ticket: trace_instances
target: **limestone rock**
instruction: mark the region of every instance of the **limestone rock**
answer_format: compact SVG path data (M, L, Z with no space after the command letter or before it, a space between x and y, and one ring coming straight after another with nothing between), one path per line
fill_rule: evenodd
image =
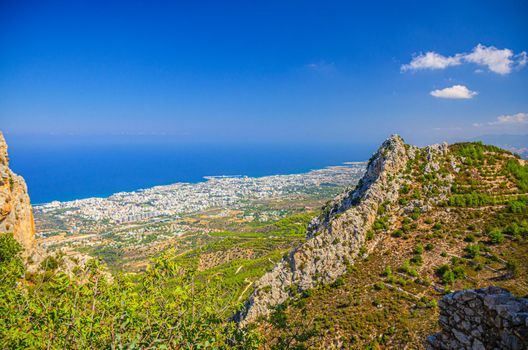
M6 142L2 133L0 131L0 233L13 233L14 238L22 245L27 253L31 252L35 247L35 228L32 210L26 184L23 178L15 174L9 167L9 161Z
M366 235L376 219L378 208L382 205L392 205L397 201L400 184L399 174L405 169L409 156L403 140L395 134L385 141L369 162L366 172L355 190L343 193L325 206L322 214L309 225L306 241L295 248L276 265L273 270L267 273L256 282L254 291L240 312L233 317L240 324L255 321L258 317L268 315L271 308L286 301L291 292L297 292L314 287L319 283L331 283L346 271L347 265L355 260L366 240Z

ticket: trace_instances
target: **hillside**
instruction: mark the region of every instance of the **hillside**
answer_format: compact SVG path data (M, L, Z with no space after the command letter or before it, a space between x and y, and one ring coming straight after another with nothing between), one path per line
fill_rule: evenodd
M315 232L307 242L297 247L271 272L262 278L241 313L241 321L258 320L270 348L424 348L426 336L438 330L437 300L450 290L485 287L491 285L501 286L520 296L528 294L528 196L528 168L525 162L498 148L477 143L432 146L421 149L406 145L397 137L392 137L372 159L364 179L356 190L328 204L310 232ZM336 254L341 246L350 246L347 260ZM322 250L314 253L308 248L314 244L325 246ZM303 273L310 270L311 282L306 283ZM298 263L299 252L304 252L304 265ZM362 187L365 180L371 182L366 192ZM332 256L331 261L325 262L325 256ZM269 319L261 318L270 311Z

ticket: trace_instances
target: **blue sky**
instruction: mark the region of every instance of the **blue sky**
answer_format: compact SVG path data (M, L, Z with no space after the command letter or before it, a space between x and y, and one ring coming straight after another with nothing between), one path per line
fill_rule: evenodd
M411 142L425 143L498 133L528 133L528 69L524 52L528 50L527 1L446 1L429 3L424 1L371 1L367 2L339 1L140 1L15 1L3 0L0 6L0 129L11 135L51 134L56 135L162 135L188 141L339 142L372 142L398 132Z

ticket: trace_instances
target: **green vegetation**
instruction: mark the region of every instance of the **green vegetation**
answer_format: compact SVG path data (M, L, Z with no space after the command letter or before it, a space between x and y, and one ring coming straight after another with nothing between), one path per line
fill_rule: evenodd
M520 196L517 200L513 200L508 203L509 209L512 213L520 214L527 213L528 213L528 196Z
M481 245L479 244L469 244L465 249L469 257L474 259L475 258L480 255L481 247Z
M63 262L61 255L49 256L40 263L40 272L24 274L24 267L19 256L21 249L11 235L0 235L0 313L10 316L0 320L0 348L12 347L19 348L186 348L248 349L257 348L262 339L253 329L239 329L227 320L251 291L250 285L273 266L294 244L303 238L313 214L307 213L288 217L269 224L252 226L259 232L245 232L223 231L209 233L210 242L182 254L169 250L154 258L145 272L137 274L116 273L110 281L103 266L94 259L84 268L76 268L72 277L62 273L59 268ZM119 243L115 246L99 247L91 252L110 266L118 262L123 253ZM223 258L229 250L236 249L231 258ZM235 255L245 249L249 255ZM218 254L219 258L209 258L209 254ZM199 261L206 265L200 269Z
M499 244L503 242L504 240L504 235L500 229L496 228L493 228L488 234L490 241L493 244Z
M506 167L507 170L515 180L517 186L522 193L528 192L528 166L524 166L520 165L518 160L512 159L507 162Z
M24 270L19 256L20 248L11 235L0 235L0 314L0 348L94 348L219 348L252 349L258 347L260 339L254 331L247 329L238 329L232 324L226 324L226 315L218 301L220 292L214 279L200 280L193 271L185 270L178 266L169 252L154 259L147 272L139 275L115 276L113 282L107 279L96 261L92 261L84 268L71 277L63 273L50 271L28 275L27 280L20 280Z
M466 277L466 274L464 270L461 266L451 266L446 264L441 266L437 269L437 274L441 279L444 284L451 284L455 282L457 280L462 279Z
M478 207L488 205L493 205L501 203L501 200L493 196L487 194L477 193L472 193L466 194L456 194L450 197L447 203L451 206L464 207Z

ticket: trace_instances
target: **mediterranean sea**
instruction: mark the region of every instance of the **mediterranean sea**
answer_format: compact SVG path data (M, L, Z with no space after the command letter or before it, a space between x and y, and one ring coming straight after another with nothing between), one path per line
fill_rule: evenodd
M116 140L78 140L74 138L36 138L5 135L8 142L11 168L26 179L32 204L41 204L55 200L64 201L92 197L105 197L117 192L134 190L179 182L195 182L204 181L204 176L236 175L259 176L300 173L329 166L341 164L348 161L366 161L376 149L378 145L356 144L264 143L203 143L181 142L153 137L143 140L132 138L120 138Z

